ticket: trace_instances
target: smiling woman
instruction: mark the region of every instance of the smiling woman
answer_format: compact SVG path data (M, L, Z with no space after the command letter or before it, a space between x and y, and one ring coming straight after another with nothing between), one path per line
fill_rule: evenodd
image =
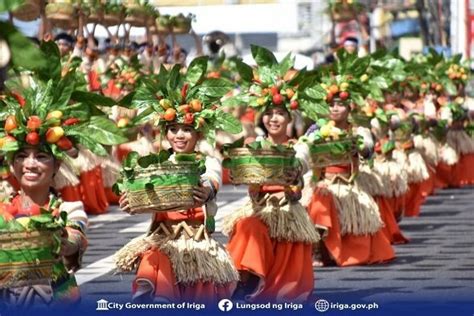
M9 203L1 204L9 215L16 219L9 217L9 221L15 221L22 224L27 231L35 231L31 224L37 217L46 212L56 216L63 212L67 213L67 224L59 232L61 237L59 251L55 253L60 259L51 267L52 271L45 271L46 275L51 275L51 281L47 278L24 280L20 279L16 281L7 282L8 287L3 289L2 293L9 303L16 305L41 304L76 303L80 298L79 290L72 272L79 268L82 255L87 245L85 234L85 229L87 225L87 218L81 202L61 202L55 194L53 187L54 177L61 163L50 153L42 150L35 146L25 146L17 151L10 162L10 167L20 186L20 191ZM25 267L29 266L28 256L20 259ZM0 262L2 269L8 270L9 262ZM4 232L0 226L0 235ZM49 231L53 236L56 231ZM23 248L22 252L28 251ZM11 270L15 271L14 265Z
M41 77L36 73L31 73L31 87L20 89L2 96L2 121L0 132L0 154L8 161L11 172L18 182L19 190L0 204L0 241L2 253L0 257L0 299L7 304L17 306L72 304L79 303L80 293L73 273L80 268L82 256L87 246L85 232L88 220L81 201L64 202L54 188L61 173L61 164L65 158L77 158L79 143L99 155L105 155L106 151L103 145L115 145L125 140L116 126L104 116L92 116L85 105L95 107L97 102L107 102L108 99L92 95L87 92L75 90L77 76L73 65L63 77L59 66L60 60L58 47L53 42L43 42L40 49L51 57Z

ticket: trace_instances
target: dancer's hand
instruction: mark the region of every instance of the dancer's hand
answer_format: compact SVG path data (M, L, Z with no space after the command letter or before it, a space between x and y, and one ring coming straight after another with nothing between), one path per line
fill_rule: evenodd
M209 187L203 186L197 186L199 187L194 187L193 192L193 197L195 204L195 206L202 206L208 199L211 193L211 189Z
M77 252L78 250L78 245L73 241L69 239L69 235L68 230L64 228L62 232L61 238L61 242L60 255L63 256L70 256Z
M119 206L122 211L128 213L132 215L134 214L131 209L129 205L129 202L127 196L124 194L120 196L119 202Z

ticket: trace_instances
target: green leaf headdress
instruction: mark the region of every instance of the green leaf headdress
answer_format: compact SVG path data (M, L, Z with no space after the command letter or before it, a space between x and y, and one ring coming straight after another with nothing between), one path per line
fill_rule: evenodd
M241 61L236 61L238 71L243 82L240 93L223 101L224 105L231 106L247 105L254 108L259 112L263 112L269 107L285 107L289 113L295 110L301 110L303 114L313 120L316 120L319 116L328 114L328 109L324 105L323 92L310 88L316 74L305 70L297 71L293 69L294 63L294 58L289 54L278 62L274 54L265 48L252 45L251 47L252 55L257 65L255 69Z
M31 87L21 90L22 98L15 97L13 93L3 101L4 107L1 112L0 121L4 121L0 136L0 151L9 156L26 145L37 146L42 150L51 153L57 158L62 159L67 151L79 144L99 155L107 155L104 145L116 145L128 140L121 135L119 130L112 121L105 117L104 113L97 108L98 105L105 106L113 105L114 101L99 95L77 90L77 78L75 69L71 68L62 78L60 71L58 76L51 75L49 80L33 78ZM56 48L55 43L42 43L42 50ZM59 52L55 52L54 56L49 56L56 61L59 61Z
M242 127L239 121L230 114L222 111L220 99L234 88L230 81L219 78L206 78L206 73L208 62L208 57L199 57L194 59L186 70L179 65L175 65L170 71L161 66L160 73L156 76L151 76L142 80L142 84L137 90L132 101L132 107L137 108L140 113L136 119L136 123L141 123L153 121L155 126L165 127L169 124L176 123L190 125L203 134L211 144L215 144L215 134L218 129L234 134L241 132Z

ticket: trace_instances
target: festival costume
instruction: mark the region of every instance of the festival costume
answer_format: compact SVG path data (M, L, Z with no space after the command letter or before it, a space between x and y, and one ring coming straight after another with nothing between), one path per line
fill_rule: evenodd
M396 144L396 148L393 152L393 155L396 161L401 165L403 170L406 172L408 189L404 198L405 202L403 215L408 217L419 216L421 206L425 200L422 190L422 185L424 181L428 180L430 176L428 167L419 149L415 148L411 133L413 132L413 127L408 120L403 121L400 119L408 128L402 130L401 128L395 129L394 134Z
M331 65L330 74L322 78L322 83L311 87L318 91L327 106L344 106L350 112L348 119L351 124L344 130L336 126L336 122L315 122L320 127L306 134L312 142L313 175L315 168L321 176L308 207L310 216L317 227L324 227L326 235L323 239L323 244L332 260L339 266L361 265L388 262L396 256L390 242L394 234L401 235L391 212L384 208L379 209L376 200L365 190L370 189L371 194L377 194L379 189L386 189L377 184L368 183L374 176L383 180L384 175L377 170L375 159L373 171L369 171L363 162L362 166L365 170L365 179L356 180L360 159L370 159L373 152L374 142L368 126L376 111L369 102L369 94L381 94L377 87L367 80L379 80L383 71L373 69L374 75L370 77L365 73L370 61L370 56L359 59L356 55L340 50L337 54L337 61Z
M241 271L247 271L258 277L258 284L254 292L245 296L246 300L254 302L277 301L287 301L302 302L306 300L313 291L314 283L312 264L312 250L313 244L318 242L320 238L315 228L312 224L305 209L298 201L299 195L292 192L289 186L265 185L254 185L249 188L250 199L244 206L225 218L223 230L230 238L227 248L233 259L237 269ZM303 170L307 170L305 145L300 145L295 147L297 155L304 166Z
M60 194L62 200L70 202L78 201L82 201L82 198L80 182L78 178L74 172L68 161L64 161L61 165L54 179L54 187Z
M88 149L80 148L78 157L73 160L72 162L75 168L80 171L80 175L79 175L82 200L87 213L93 215L103 214L107 212L108 202L103 181L101 162L100 158L89 150Z
M302 180L296 183L288 182L281 178L277 179L267 178L266 174L281 174L284 178L285 170L271 170L271 165L263 168L256 180L251 171L241 180L243 184L252 183L249 188L249 201L242 207L224 219L223 232L229 235L228 249L242 277L249 275L249 280L241 280L234 295L238 299L254 302L305 301L312 293L314 286L312 264L312 246L320 240L319 234L311 222L305 209L300 203ZM240 62L237 67L244 80L239 93L223 101L232 106L239 106L245 104L257 111L263 113L268 109L281 108L290 114L298 108L314 120L319 110L313 110L314 99L304 94L303 89L298 88L298 80L285 80L285 76L293 66L294 62L289 54L280 64L271 52L262 47L252 46L252 54L259 67L253 70L254 80L247 75L252 73L251 67ZM233 168L240 168L238 159L234 160L233 150L246 152L242 159L264 159L275 160L284 159L277 155L279 151L293 151L284 144L274 144L267 140L260 140L243 146L243 144L234 144L227 154L229 165ZM297 144L293 148L296 152L290 153L292 163L299 165L300 177L308 170L309 153L306 144ZM233 176L233 183L240 172L235 170Z
M211 303L230 297L238 279L238 274L228 253L210 234L214 231L214 216L217 211L215 196L221 184L222 168L219 159L208 156L205 159L205 173L197 177L199 182L191 186L201 185L210 189L210 196L203 206L186 208L172 211L167 208L156 211L157 206L150 203L143 206L155 212L148 233L133 240L116 253L115 258L117 269L124 271L138 269L132 287L134 301L177 302L186 301ZM203 78L208 60L205 56L193 60L188 69L189 76L182 73L179 65L174 66L169 72L163 68L160 72L162 82L141 86L132 102L139 113L150 113L142 122L152 121L155 126L161 126L161 136L176 126L202 132L209 142L214 145L215 129L222 129L234 133L239 133L241 129L236 120L229 114L222 112L217 105L211 109L214 104L218 104L224 92L206 88L212 83ZM168 152L161 152L138 158L138 166L153 159L154 163L147 163L147 167L175 166L183 169L185 165L182 157L192 155L188 163L197 163L199 154L174 153L168 157ZM125 160L121 178L117 186L132 202L133 194L133 180L126 182L127 171L134 167L129 161L140 154L132 151ZM143 173L150 172L150 176L143 179L151 182L155 171L148 171L143 167ZM161 176L175 184L174 174ZM216 78L213 83L226 88L226 83ZM177 197L173 195L174 203L179 203L181 196ZM191 109L188 104L195 104Z
M353 178L351 165L335 165L324 168L326 177L317 184L308 208L311 219L317 227L322 227L326 231L323 243L332 258L338 266L344 266L381 263L386 262L394 258L394 252L383 229L384 221L387 226L391 223L383 216L375 200L356 183L349 179ZM388 218L392 220L388 213Z
M172 302L186 301L201 302L213 302L231 296L235 283L238 279L238 275L233 265L232 260L222 246L211 237L206 227L206 217L215 215L217 208L214 200L209 200L205 206L176 212L157 212L152 217L152 222L148 233L133 240L116 254L117 266L122 270L130 270L133 264L137 264L137 272L133 287L133 299L137 301L144 300L164 300ZM217 190L220 182L221 167L219 161L214 158L206 157L206 173L201 176L201 183L207 183L212 182L212 186Z
M452 171L453 176L452 181L453 185L457 187L462 187L474 183L474 173L473 168L474 164L474 142L473 138L468 135L463 129L450 129L447 134L447 142L456 152L459 156L459 162L453 166Z
M57 66L61 62L56 44L44 41L40 46L48 55L50 59L42 76L31 75L30 79L34 84L20 91L23 100L8 94L2 101L3 110L7 117L0 134L1 155L6 157L10 164L22 163L22 157L43 153L52 156L48 166L50 171L58 161L68 161L68 164L61 164L53 180L51 191L57 190L71 200L78 199L78 183L73 166L69 162L77 151L78 143L100 155L106 153L104 145L114 145L123 141L119 131L112 122L102 116L91 116L91 111L86 111L86 107L93 108L97 106L93 100L106 103L110 101L84 91L76 90L80 85L77 80L80 76L73 67L63 71ZM18 306L68 304L79 302L80 297L78 288L72 273L80 267L82 257L87 245L85 234L87 219L83 204L79 201L63 202L52 192L46 205L37 205L24 199L19 195L8 202L0 205L0 211L4 216L0 218L0 237L2 241L4 256L0 256L0 262L2 277L2 298L6 303ZM69 251L77 249L75 253L65 256L59 255L62 249ZM67 239L68 247L63 248L63 239ZM33 157L36 161L41 158ZM51 77L44 78L46 74Z

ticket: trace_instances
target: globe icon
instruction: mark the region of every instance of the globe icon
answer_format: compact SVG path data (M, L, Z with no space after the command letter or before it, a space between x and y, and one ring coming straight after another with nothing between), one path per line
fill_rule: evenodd
M328 300L320 299L315 302L315 309L320 312L326 312L330 307Z

